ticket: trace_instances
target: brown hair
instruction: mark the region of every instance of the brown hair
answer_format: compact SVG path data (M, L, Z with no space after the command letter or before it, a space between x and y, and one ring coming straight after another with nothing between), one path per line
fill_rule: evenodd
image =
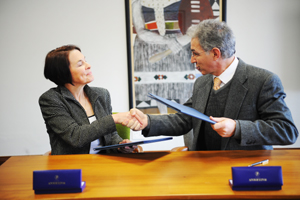
M57 85L64 85L67 83L73 84L72 82L72 78L71 73L69 68L70 64L69 59L69 52L76 49L80 51L81 52L80 48L74 45L67 45L56 48L48 53L45 60L44 73L45 78L50 80L56 84Z

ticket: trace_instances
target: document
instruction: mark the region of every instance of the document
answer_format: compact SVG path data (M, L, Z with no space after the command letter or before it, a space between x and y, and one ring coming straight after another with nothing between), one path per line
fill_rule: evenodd
M217 123L215 122L208 117L210 116L207 116L193 108L185 106L169 100L163 98L153 94L149 93L148 97L149 97L155 100L160 102L177 111L193 117L203 120L212 124L213 124Z

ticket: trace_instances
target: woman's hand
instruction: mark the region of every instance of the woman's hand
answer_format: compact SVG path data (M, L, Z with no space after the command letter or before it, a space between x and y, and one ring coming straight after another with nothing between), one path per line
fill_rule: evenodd
M144 113L139 110L135 108L134 108L127 112L126 112L114 114L112 116L116 124L121 124L124 126L126 126L135 131L141 130L145 128L148 124L148 117Z
M136 117L132 116L130 112L124 112L120 113L117 113L112 115L113 118L115 123L118 124L123 124L121 125L126 126L132 129L138 128L142 125L141 123Z
M119 148L118 149L120 152L125 153L131 153L138 147L135 145L131 146L127 146ZM124 139L124 140L119 143L119 144L130 143L131 141L127 139Z

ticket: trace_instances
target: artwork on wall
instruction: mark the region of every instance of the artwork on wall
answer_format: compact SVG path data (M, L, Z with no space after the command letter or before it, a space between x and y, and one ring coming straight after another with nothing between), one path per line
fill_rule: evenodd
M196 71L194 65L190 61L191 56L190 45L190 33L193 26L206 19L213 19L226 21L226 0L129 0L125 0L126 16L127 45L128 59L129 98L130 108L135 107L141 110L145 113L169 113L173 111L149 98L147 93L151 93L176 102L182 104L191 96L194 82L197 77L202 75Z

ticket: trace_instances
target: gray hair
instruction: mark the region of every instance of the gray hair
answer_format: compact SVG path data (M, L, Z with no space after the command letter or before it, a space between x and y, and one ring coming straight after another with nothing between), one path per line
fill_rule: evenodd
M213 19L208 19L201 22L195 27L193 27L193 31L192 38L198 38L200 44L204 51L208 52L214 48L218 48L221 52L222 58L228 58L232 56L235 52L235 38L232 31L229 27L225 22L221 22L217 20Z

